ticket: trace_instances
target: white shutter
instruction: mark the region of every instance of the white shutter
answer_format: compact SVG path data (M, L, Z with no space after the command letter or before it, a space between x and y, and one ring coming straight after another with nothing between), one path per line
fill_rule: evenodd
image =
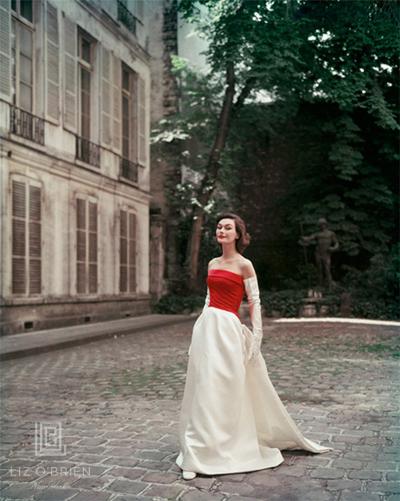
M111 55L109 51L102 46L101 55L102 53L101 78L101 141L106 145L111 145L111 129L112 125L111 104L111 92L112 88L111 81Z
M46 104L47 116L57 121L59 120L60 83L59 70L59 31L58 14L57 9L47 2L46 18L47 58L46 64L47 72L47 85Z
M137 227L136 214L129 211L128 230L128 276L129 292L136 292L136 263L136 225Z
M121 61L115 56L112 57L113 65L113 129L113 146L119 153L121 149L121 106L122 102L121 89Z
M12 294L26 294L26 254L27 245L26 238L27 200L26 183L14 179L12 182Z
M128 243L127 220L127 211L123 210L120 210L120 246L119 250L120 256L120 283L119 288L120 292L128 292Z
M145 165L147 157L146 152L146 108L145 81L139 77L138 80L138 160L141 165Z
M88 203L88 274L88 279L89 293L97 293L98 269L98 216L97 203L90 201Z
M76 266L77 264L76 273L77 274L76 281L76 291L78 294L86 292L87 286L87 272L86 267L88 251L87 250L87 218L86 214L87 210L86 204L86 200L77 197L76 202L76 228L77 232L76 237Z
M0 97L10 102L11 98L11 43L10 39L11 33L11 17L10 0L0 0L0 78Z
M66 128L76 132L77 128L77 64L76 60L77 50L77 36L76 25L66 17L64 17L64 124Z
M132 72L130 78L130 85L131 103L129 131L130 133L130 142L129 146L130 150L130 154L129 159L134 162L138 162L138 81L137 74Z
M42 290L42 265L41 228L42 223L41 218L42 211L41 204L41 188L37 186L31 185L29 187L29 224L28 228L29 236L29 249L27 257L29 261L29 295L36 294L41 294Z
M26 295L40 294L42 289L42 282L41 278L42 264L41 229L42 219L41 196L41 187L29 181L25 182L13 178L12 183L12 293Z

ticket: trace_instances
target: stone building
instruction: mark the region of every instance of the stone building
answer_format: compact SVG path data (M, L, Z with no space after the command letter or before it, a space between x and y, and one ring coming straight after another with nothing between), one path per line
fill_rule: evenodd
M149 146L151 71L148 44L157 2L145 2L133 0L2 0L0 4L0 195L1 199L0 268L0 322L3 334L134 315L149 312L150 174Z
M157 123L162 119L177 112L179 108L179 90L172 68L172 56L177 55L188 60L197 70L204 71L208 69L205 57L201 54L207 47L205 42L193 33L194 27L181 17L177 9L177 0L159 0L150 2L148 7L152 29L149 39L149 48L152 80L151 87L151 123L157 127ZM154 298L158 298L167 292L175 292L179 291L183 281L179 247L178 230L179 212L171 206L167 196L168 190L174 190L177 185L185 181L185 172L178 162L172 165L164 158L154 153L151 157L151 192L152 196L150 212L151 216L150 263L150 290ZM180 158L181 151L180 146L176 144L176 158Z
M179 279L179 267L177 263L176 232L178 215L171 208L166 195L169 185L179 184L181 180L180 168L171 165L164 159L152 153L151 160L151 190L152 196L150 212L151 216L150 263L150 290L153 296L158 299L171 288L171 282ZM167 116L175 113L178 109L178 98L177 83L172 71L172 56L178 54L178 23L177 0L160 0L156 2L150 2L152 9L151 13L152 35L149 39L149 51L151 55L151 73L152 77L151 90L151 123L156 125L158 121Z

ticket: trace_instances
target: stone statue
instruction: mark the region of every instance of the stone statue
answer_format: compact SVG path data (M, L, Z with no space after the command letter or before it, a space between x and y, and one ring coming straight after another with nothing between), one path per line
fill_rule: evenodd
M329 290L331 290L333 283L331 273L331 253L339 249L339 244L336 236L334 232L328 229L328 224L325 218L321 218L317 221L321 230L309 236L302 236L298 243L303 246L307 246L313 243L316 243L315 255L315 259L318 271L318 277L319 285L322 286L325 278Z

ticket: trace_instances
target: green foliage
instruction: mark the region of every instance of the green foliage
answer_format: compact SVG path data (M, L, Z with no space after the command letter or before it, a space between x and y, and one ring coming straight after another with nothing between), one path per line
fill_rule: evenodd
M393 246L387 255L379 254L372 257L368 268L364 271L345 265L346 274L343 279L341 284L331 292L323 290L323 298L319 305L327 305L329 309L329 316L340 316L341 292L349 292L351 296L351 302L352 316L356 318L364 318L388 320L400 320L400 243ZM293 277L282 281L283 290L261 290L262 303L268 316L297 317L303 304L303 300L307 295L307 290L304 286L305 278L300 276L300 281Z
M345 266L347 273L343 280L343 284L350 292L352 296L354 316L359 317L385 319L390 319L394 320L400 318L400 244L398 243L391 248L390 253L385 255L379 254L372 257L370 261L370 265L366 270L362 271L350 266Z
M399 311L399 306L392 302L388 304L383 300L379 298L369 296L365 290L358 290L354 292L353 300L354 298L354 305L352 309L353 316L356 318L377 319L384 320L397 320L400 318Z
M314 50L307 52L310 81L316 82L312 94L302 96L312 102L321 101L335 106L327 109L332 114L309 131L319 137L318 127L326 136L318 140L326 144L325 165L312 170L309 174L319 181L318 186L312 183L308 184L301 179L293 185L292 200L287 199L289 224L286 231L289 235L300 221L305 221L306 232L311 231L317 215L326 216L341 242L341 252L349 256L364 254L371 256L378 253L387 253L394 234L394 215L399 203L394 194L394 174L398 169L398 152L392 146L398 133L398 96L399 4L395 2L356 1L347 2L329 1L323 2L305 2L299 12L309 20L313 33L309 38ZM389 152L384 160L379 150ZM299 211L299 201L303 202ZM375 149L370 146L375 143Z
M303 289L296 285L291 289L284 289L277 291L265 290L261 291L262 303L267 316L288 318L293 317L299 317L303 306L304 306L304 300L307 296L308 289ZM324 306L328 306L328 316L340 316L340 290L330 293L325 291L323 297L318 303L317 308Z
M154 304L152 309L155 313L166 314L187 314L198 310L204 306L204 296L182 296L173 294L164 295L164 296Z
M152 131L151 143L155 145L159 144L167 146L172 143L179 143L182 151L181 163L186 164L190 163L190 168L197 171L205 161L203 156L208 150L204 148L204 143L208 145L216 131L216 122L213 118L218 112L223 93L223 84L219 75L206 75L195 71L185 59L173 55L172 60L172 71L177 81L180 100L179 112L162 119ZM197 150L195 155L192 150ZM190 142L195 141L196 145Z
M170 205L179 214L178 229L178 246L183 267L187 244L191 230L193 207L200 205L199 198L199 187L204 174L204 166L216 129L216 117L223 92L222 82L218 76L206 75L196 72L183 58L173 57L174 72L177 78L180 98L180 110L177 114L161 120L152 132L153 151L155 155L168 160L169 164L181 169L181 183L167 181L166 188L166 194ZM233 182L230 169L231 156L223 154L222 163L222 173L217 187L209 203L203 207L205 214L205 223L200 258L204 268L210 257L216 255L219 250L215 240L214 229L214 221L217 214L231 207L231 202L228 191L229 182Z
M269 291L263 290L260 292L261 302L267 315L268 316L291 317L295 317L299 316L299 312L302 305L302 300L307 296L307 290L296 289L292 290Z
M379 131L364 114L357 118L359 125L347 114L331 111L329 122L312 115L313 125L307 128L309 135L315 142L326 146L326 152L318 153L320 163L305 165L301 162L297 167L299 174L293 182L291 190L281 202L285 207L288 225L282 232L290 237L303 221L306 234L315 231L316 219L322 216L327 218L340 243L340 252L348 256L356 256L362 254L371 256L377 253L387 253L392 240L395 228L394 214L399 202L394 193L395 181L391 178L397 168L395 156L383 159L378 150L370 147ZM394 133L388 131L381 139L381 145L390 150Z
M385 0L323 0L271 1L183 0L179 4L184 17L196 25L209 44L208 56L212 75L222 75L228 60L235 63L238 99L244 88L250 87L244 107L235 115L231 133L221 165L220 178L221 191L225 190L231 202L235 204L233 181L242 167L236 159L248 156L248 163L255 152L246 147L246 135L271 136L285 130L288 121L297 111L297 103L308 102L326 110L326 114L306 128L324 148L323 163L317 163L315 154L308 168L298 161L299 172L291 194L280 203L286 205L288 226L282 231L287 237L297 232L299 222L304 222L306 233L315 229L316 215L327 216L341 243L341 252L349 256L387 252L394 230L394 212L399 205L393 194L394 179L385 173L398 171L398 148L394 146L398 129L398 104L399 3ZM257 91L265 91L275 100L272 107L256 101ZM377 136L375 151L369 147ZM387 152L385 161L379 150ZM210 112L216 114L217 104Z
M312 284L316 284L318 281L318 273L317 268L314 264L310 263L306 264L302 263L302 264L298 266L295 274L290 276L282 275L278 275L277 280L279 284L279 290L296 290L303 289L305 290L310 288ZM276 292L276 288L271 288L272 292Z
M342 111L350 111L357 107L364 108L379 126L395 130L400 129L395 116L396 106L389 97L393 87L397 82L399 43L398 31L399 27L399 3L388 0L384 1L372 0L368 1L360 0L344 1L327 0L302 2L298 14L307 19L308 39L310 46L306 54L308 73L307 78L313 83L308 98L313 100L316 93L327 101L338 103Z
M260 152L291 128L296 131L298 144L290 161L295 174L291 192L274 203L284 209L285 226L282 230L282 238L298 240L299 223L303 223L305 235L314 232L317 217L325 216L339 239L341 262L357 256L359 269L374 255L387 256L391 245L395 242L395 215L400 205L395 192L398 181L398 137L399 2L387 0L273 0L266 2L262 0L179 0L182 15L197 26L198 32L207 39L210 71L207 75L198 74L179 58L174 58L174 71L178 82L181 101L179 114L162 120L152 135L155 152L183 171L182 182L170 185L168 196L180 215L179 234L183 255L190 232L193 207L199 204L199 189L211 147L217 131L217 118L222 106L225 72L229 61L234 64L236 87L234 112L231 118L231 132L220 162L217 187L204 209L206 213L201 256L203 270L209 257L217 252L212 226L216 214L222 209L240 206L239 202L255 194L243 192L251 167L260 161ZM359 298L357 309L362 303L366 315L376 315L384 309L378 294L373 307ZM299 287L305 287L306 276L293 278Z

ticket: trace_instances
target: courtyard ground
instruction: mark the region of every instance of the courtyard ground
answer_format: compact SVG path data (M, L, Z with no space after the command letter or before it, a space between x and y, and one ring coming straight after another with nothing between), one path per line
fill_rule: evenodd
M286 461L276 468L232 475L200 476L191 481L184 481L175 462L178 450L178 414L184 386L188 350L193 319L183 323L114 337L86 344L1 362L0 499L99 501L163 500L204 501L208 500L357 501L400 500L400 370L400 326L337 323L333 322L291 323L264 322L263 352L271 380L289 412L306 437L334 447L332 452L316 455L302 451L282 451ZM49 436L47 448L44 437Z

